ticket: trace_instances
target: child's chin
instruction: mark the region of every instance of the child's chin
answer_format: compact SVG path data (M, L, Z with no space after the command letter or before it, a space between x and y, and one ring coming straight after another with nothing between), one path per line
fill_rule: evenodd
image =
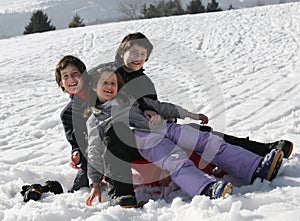
M142 66L136 66L132 69L134 69L134 71L138 71L141 67Z
M107 96L103 99L106 101L112 100L114 97L112 96Z
M78 92L75 90L70 89L70 90L67 91L72 94L76 94Z
M142 67L139 65L134 65L134 64L130 66L130 68L132 71L136 71L140 69Z

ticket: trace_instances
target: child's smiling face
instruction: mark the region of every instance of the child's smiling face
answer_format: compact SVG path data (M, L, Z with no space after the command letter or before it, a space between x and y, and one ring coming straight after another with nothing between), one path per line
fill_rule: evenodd
M82 86L82 81L80 81L81 77L81 73L78 69L78 68L71 64L70 64L65 67L65 68L61 70L61 83L60 81L61 87L64 87L66 91L70 93L75 94L81 90Z
M133 44L123 55L123 61L125 66L124 67L126 71L130 72L137 71L142 68L147 58L147 49L137 44Z
M117 75L114 73L104 71L96 86L96 87L92 89L97 93L98 98L101 103L111 100L116 97L118 90L118 82Z

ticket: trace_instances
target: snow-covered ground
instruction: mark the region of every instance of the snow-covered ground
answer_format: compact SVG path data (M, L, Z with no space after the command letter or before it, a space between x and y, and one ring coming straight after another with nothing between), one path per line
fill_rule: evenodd
M22 35L25 27L29 23L32 13L37 10L41 10L48 15L49 20L51 20L51 24L55 26L58 29L63 29L67 28L74 15L77 14L81 17L86 25L98 23L102 23L116 21L124 19L124 15L120 9L121 3L130 3L134 5L138 5L140 7L145 3L149 4L157 2L159 0L88 0L90 1L82 0L13 0L15 1L7 0L0 0L0 39L7 38L15 36ZM296 2L300 0L218 0L220 8L227 10L231 4L235 8L241 8L252 7L258 5L263 5L276 4L286 2ZM181 0L183 8L190 3L190 0ZM205 6L212 0L202 0L202 2Z
M35 34L0 40L0 122L1 126L0 135L0 220L8 221L23 220L62 220L101 220L112 221L121 220L158 221L181 220L276 220L299 220L300 204L300 156L299 152L300 116L300 3L286 4L197 15L193 15L107 24ZM54 77L54 67L58 60L66 54L71 54L79 57L86 63L89 69L100 63L112 60L118 43L126 34L138 31L145 33L155 45L154 52L145 66L146 72L156 84L160 100L173 102L189 109L204 113L210 117L210 125L217 130L238 136L248 136L252 139L267 142L283 139L291 140L295 146L292 156L284 161L277 178L271 182L265 181L234 188L233 195L226 199L210 200L202 195L190 199L180 191L174 192L162 199L151 200L143 209L123 209L119 207L109 207L108 202L99 203L95 201L93 207L88 207L84 204L90 190L84 189L72 194L66 192L71 186L76 173L68 164L70 148L65 138L59 115L69 98L57 87ZM63 184L64 193L59 195L44 193L40 201L24 203L20 191L22 185L36 183L42 184L47 180L57 180ZM138 195L141 200L150 196L141 190Z

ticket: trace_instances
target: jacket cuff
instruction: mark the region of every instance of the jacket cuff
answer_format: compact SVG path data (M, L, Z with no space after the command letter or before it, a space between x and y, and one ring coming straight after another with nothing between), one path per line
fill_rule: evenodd
M102 175L98 176L100 175L96 176L90 176L89 179L89 184L91 185L93 183L101 183L103 176Z

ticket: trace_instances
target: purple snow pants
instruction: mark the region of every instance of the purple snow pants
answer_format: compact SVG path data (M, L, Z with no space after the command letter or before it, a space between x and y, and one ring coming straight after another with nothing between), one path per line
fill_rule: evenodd
M205 160L217 166L217 167L242 180L246 183L251 183L252 176L263 158L238 146L235 146L227 143L221 138L208 132L203 132L188 126L169 123L163 131L150 133L142 131L134 130L138 150L144 158L161 168L169 171L171 178L180 188L191 196L200 195L204 188L209 184L217 180L216 178L205 173L198 169L190 159L185 150L189 150L194 151L198 154Z

